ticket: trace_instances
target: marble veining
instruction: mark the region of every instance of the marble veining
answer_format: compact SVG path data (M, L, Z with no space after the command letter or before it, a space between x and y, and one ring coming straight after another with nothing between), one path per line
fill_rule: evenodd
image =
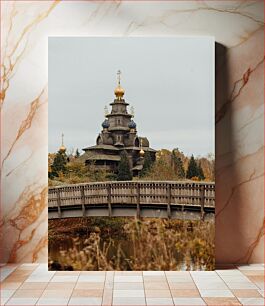
M1 1L1 8L1 131L1 190L1 262L47 262L47 119L48 98L47 83L47 44L49 36L182 36L213 35L217 43L216 48L216 179L217 183L216 202L216 262L248 263L263 262L264 220L263 200L264 166L263 162L264 150L263 124L264 120L263 89L264 57L263 36L264 30L263 1L162 1L65 1Z

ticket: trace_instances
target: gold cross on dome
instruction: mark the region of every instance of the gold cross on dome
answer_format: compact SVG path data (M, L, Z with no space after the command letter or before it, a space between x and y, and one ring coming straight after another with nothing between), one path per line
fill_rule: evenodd
M120 85L120 82L121 70L118 70L117 73L118 84Z

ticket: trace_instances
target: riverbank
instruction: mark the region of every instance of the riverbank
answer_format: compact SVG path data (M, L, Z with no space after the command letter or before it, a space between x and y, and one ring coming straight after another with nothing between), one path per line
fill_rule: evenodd
M214 221L198 221L159 219L145 218L138 220L133 218L123 217L116 218L104 217L93 217L89 218L74 218L49 220L49 269L63 270L67 269L78 270L193 270L197 269L208 270L214 269Z

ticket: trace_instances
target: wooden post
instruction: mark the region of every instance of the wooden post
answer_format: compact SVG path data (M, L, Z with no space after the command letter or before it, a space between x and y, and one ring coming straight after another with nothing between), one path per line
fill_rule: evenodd
M169 182L167 185L167 213L169 220L171 217L171 186Z
M111 183L108 183L107 188L107 196L108 208L108 212L110 218L112 215L111 199Z
M201 212L201 219L203 222L205 213L204 211L205 197L205 185L201 185L200 188L200 196Z
M81 194L81 198L82 212L83 217L87 216L86 215L85 204L85 196L84 189L84 185L81 185L80 188L81 188L80 190Z
M140 216L140 184L139 182L135 183L137 184L137 202L136 200L137 208L137 217L139 220Z
M57 202L58 212L58 216L60 219L62 215L61 210L61 199L60 194L60 190L58 187L57 192Z

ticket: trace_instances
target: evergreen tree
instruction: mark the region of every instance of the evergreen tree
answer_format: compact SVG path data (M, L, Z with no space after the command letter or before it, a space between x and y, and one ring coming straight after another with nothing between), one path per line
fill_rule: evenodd
M198 177L198 167L195 160L193 155L192 155L189 162L188 167L186 174L186 178L191 179L193 177Z
M54 176L58 177L59 173L60 172L61 172L65 173L66 171L67 157L64 151L59 151L57 152L52 165L51 166L51 177L55 177Z
M176 154L174 150L172 152L172 157L174 169L176 174L178 178L182 179L185 178L185 171L183 165L182 159L178 156L176 156Z
M128 156L126 151L122 151L121 154L121 159L119 163L118 169L117 180L120 181L132 180L132 175L130 169L129 161Z
M140 177L142 177L146 175L150 170L153 162L149 151L146 151L144 157L144 162L143 167L140 173Z
M75 154L75 156L77 159L80 155L80 153L77 147Z
M203 170L201 166L201 164L199 161L198 168L198 176L200 180L204 180L205 178L205 176Z

